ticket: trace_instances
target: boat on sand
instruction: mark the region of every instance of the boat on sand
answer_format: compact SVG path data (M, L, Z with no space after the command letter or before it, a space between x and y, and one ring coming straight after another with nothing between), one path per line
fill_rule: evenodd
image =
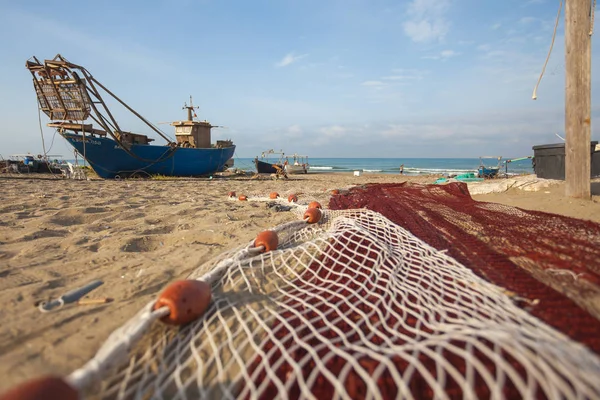
M89 164L100 177L109 178L158 175L191 177L211 174L222 170L234 154L235 146L231 140L219 140L215 144L211 144L211 129L217 127L206 121L198 121L190 97L190 105L185 104L183 109L187 109L187 119L170 123L175 129L175 140L173 140L134 110L93 77L86 68L70 62L58 54L54 59L42 62L34 57L26 62L26 68L31 72L40 110L44 112L52 121L46 125L56 129L77 151ZM122 130L103 99L103 94L110 96L138 118L155 133L165 140L165 144L151 144L154 140L146 135Z

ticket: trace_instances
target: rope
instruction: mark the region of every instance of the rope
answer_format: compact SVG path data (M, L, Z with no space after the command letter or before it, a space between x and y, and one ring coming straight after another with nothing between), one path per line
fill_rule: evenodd
M54 133L50 147L47 151L45 145L45 141L43 133L43 129L41 121L41 109L38 102L38 120L41 138L44 157L42 158L45 160L47 167L48 165L48 170L53 177L57 179L58 179L57 175L53 172L49 162L47 154L51 149L53 145L56 132Z
M545 62L540 75L536 84L533 91L532 97L533 101L537 99L537 90L544 74L554 45L557 29L559 22L561 12L563 5L563 0L561 0L559 8L557 14L551 43Z
M86 165L87 158L86 155L86 141L85 130L83 126L83 121L84 123L83 119L81 122L83 141L82 139L83 149L83 158L84 168Z
M42 143L43 150L44 156L45 158L47 155L45 146L45 142L43 134L43 130L41 120L41 111L38 103L38 119L40 132Z
M593 35L594 25L595 12L596 4L596 0L594 0L593 3L590 13L590 27L589 36L591 36Z
M47 151L49 153L50 153L53 147L54 142L57 131L55 128L54 134L53 134L50 146Z

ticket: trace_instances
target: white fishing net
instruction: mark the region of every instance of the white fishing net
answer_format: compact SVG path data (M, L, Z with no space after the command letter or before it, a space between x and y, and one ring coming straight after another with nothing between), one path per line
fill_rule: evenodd
M453 259L431 247L381 215L367 210L326 211L320 224L308 225L301 221L278 228L280 240L279 250L254 256L244 247L223 255L197 270L192 277L212 281L213 303L202 318L180 329L166 327L157 321L140 330L141 340L129 349L125 364L112 368L106 379L87 390L90 397L117 399L298 398L314 399L453 398L600 398L600 361L593 353L525 312L508 292L481 279ZM148 312L147 308L109 339L114 341L130 334Z

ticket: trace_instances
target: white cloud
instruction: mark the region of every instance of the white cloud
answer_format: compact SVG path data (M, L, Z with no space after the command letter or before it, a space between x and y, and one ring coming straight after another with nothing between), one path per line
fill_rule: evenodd
M369 80L361 83L362 86L375 87L380 87L385 85L385 83L381 81L375 80Z
M275 64L276 67L284 67L296 62L301 59L309 55L307 54L296 55L293 51L284 56L280 61Z
M506 51L502 50L489 50L488 52L487 50L484 56L486 58L502 57L506 58L509 54Z
M347 129L339 125L333 125L331 126L323 127L319 129L319 132L327 137L332 138L340 138L346 133Z
M498 23L493 24L490 28L493 30L498 30L501 26L502 28L502 24Z
M538 19L534 17L523 17L519 19L519 23L522 24L529 24L534 22Z
M385 80L398 81L402 81L406 79L406 77L401 75L392 75L390 76L385 76L380 79Z
M442 58L448 58L453 57L458 55L459 53L456 52L452 50L443 50L440 54Z
M408 69L396 68L391 71L394 75L386 78L394 78L391 80L422 80L424 75L425 75L429 72L425 70L412 69Z
M429 42L442 40L448 32L450 24L445 15L449 5L449 0L413 0L408 6L407 13L408 19L404 22L403 27L405 33L409 38L415 42Z
M300 138L303 136L304 130L299 125L295 124L290 126L286 129L285 128L285 133L287 138Z
M421 57L425 59L441 60L445 60L459 55L460 53L456 52L452 50L444 50L439 53L440 54L434 55L432 55Z

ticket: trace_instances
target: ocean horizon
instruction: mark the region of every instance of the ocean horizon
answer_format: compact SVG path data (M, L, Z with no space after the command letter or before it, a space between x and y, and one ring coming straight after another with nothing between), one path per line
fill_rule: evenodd
M308 158L309 173L350 173L356 171L366 174L399 174L401 165L404 165L404 174L409 176L430 175L434 174L441 175L451 175L472 172L476 173L481 162L479 158ZM508 163L508 170L503 158L501 172L505 172L511 175L530 174L534 173L531 159L527 159ZM234 156L234 168L246 171L255 171L254 158L238 157ZM494 158L486 158L482 160L486 166L498 166L498 160ZM269 158L266 162L275 162L277 158ZM62 159L75 164L73 159ZM83 161L81 157L77 162L81 165Z
M436 174L447 175L476 172L481 162L479 158L308 158L309 173L347 173L355 171L360 171L366 174L370 173L383 174L399 174L401 165L404 164L404 174L412 176ZM516 175L534 173L531 158L508 163L507 173ZM255 171L253 158L234 157L234 168L250 171ZM486 166L498 166L498 160L494 158L486 158L482 160ZM269 158L266 162L275 162L277 158ZM501 172L506 172L505 164L502 164Z

